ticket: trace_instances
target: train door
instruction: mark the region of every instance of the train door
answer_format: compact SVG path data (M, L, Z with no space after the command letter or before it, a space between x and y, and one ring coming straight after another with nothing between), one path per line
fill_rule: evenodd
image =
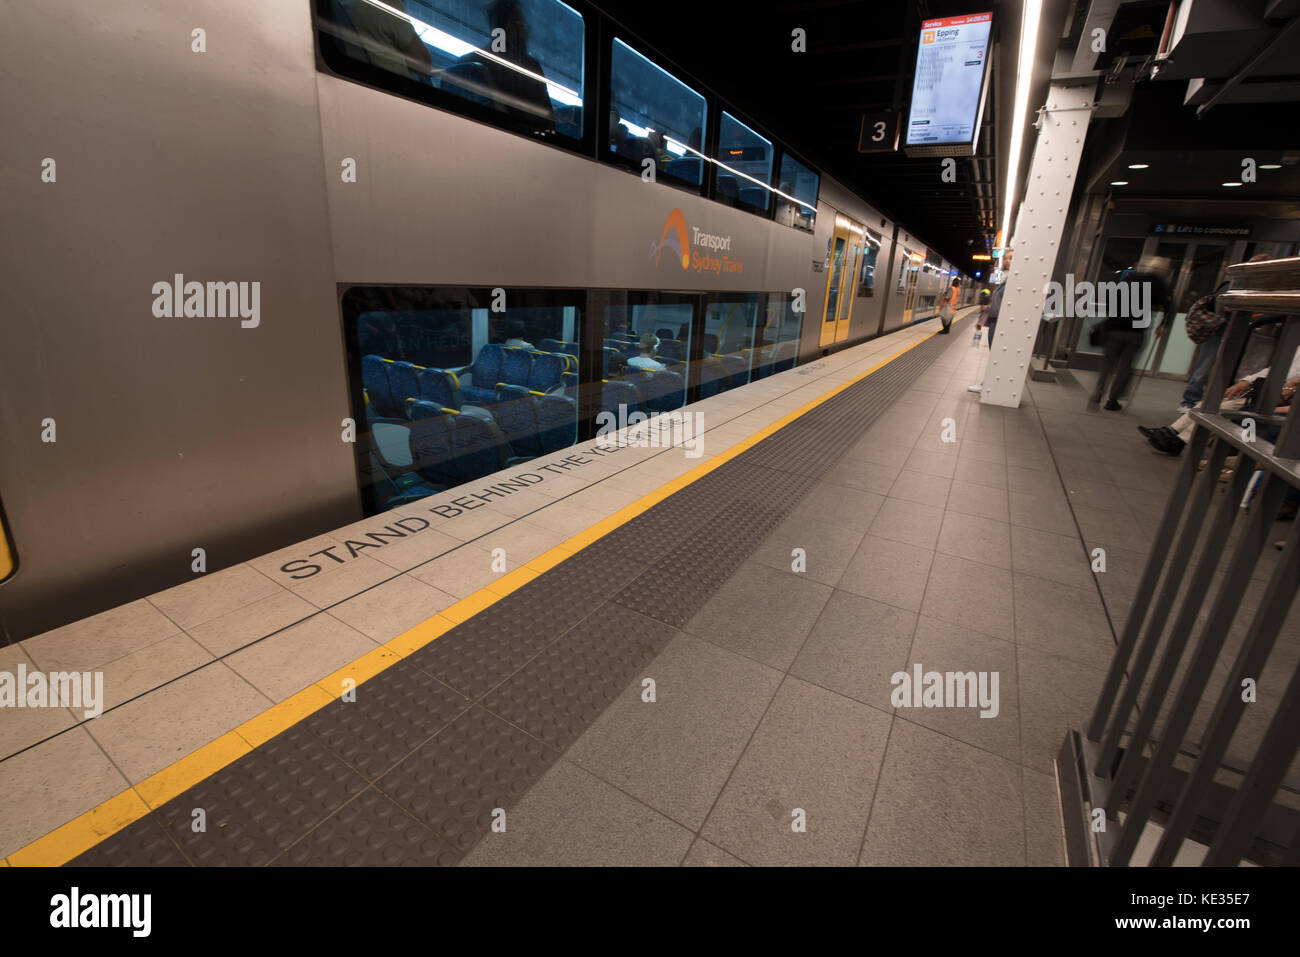
M837 340L837 319L844 278L845 260L849 245L850 232L837 220L832 239L830 266L819 343L822 348L831 345Z
M862 228L849 225L848 240L835 323L834 341L838 343L847 340L849 333L851 313L855 296L855 281L862 252Z
M914 253L904 247L903 252L903 266L905 279L903 317L903 324L906 325L912 321L916 303L920 273L920 262L922 258L919 254Z

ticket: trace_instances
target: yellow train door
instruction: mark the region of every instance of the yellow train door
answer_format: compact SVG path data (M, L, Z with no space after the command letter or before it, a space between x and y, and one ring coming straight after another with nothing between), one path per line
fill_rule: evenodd
M862 253L865 227L837 214L832 240L832 251L819 345L825 347L848 339L855 288L854 283Z
M835 325L835 342L845 341L849 334L851 313L855 296L855 281L862 252L862 231L853 231L855 227L850 226L842 279Z
M904 257L905 281L903 323L906 324L912 322L917 296L920 273L920 268L923 257L904 248L903 253Z
M823 347L833 344L837 339L838 324L837 320L844 277L844 266L849 244L849 230L841 226L837 219L832 239L832 248L826 295L824 303L823 318L818 344ZM847 294L851 297L851 288Z

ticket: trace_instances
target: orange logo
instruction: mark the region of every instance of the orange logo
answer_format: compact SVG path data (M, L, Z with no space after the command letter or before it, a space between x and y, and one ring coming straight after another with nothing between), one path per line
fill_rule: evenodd
M936 34L933 30L923 32L922 43L925 44L931 44L935 42Z
M670 213L666 221L655 258L658 266L665 245L675 250L680 257L681 266L684 270L689 268L690 262L686 225L684 217L680 209L674 208Z

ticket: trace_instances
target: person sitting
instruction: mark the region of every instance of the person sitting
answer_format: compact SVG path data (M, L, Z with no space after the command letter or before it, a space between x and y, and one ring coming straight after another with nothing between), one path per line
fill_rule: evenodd
M504 344L508 348L522 348L532 351L536 351L535 346L523 338L526 332L524 323L520 320L511 320L507 327L508 337Z
M519 0L496 0L488 6L487 16L490 32L504 30L504 51L488 56L476 49L458 59L457 65L471 64L477 67L491 89L473 91L490 98L496 110L523 122L533 132L544 137L555 133L554 110L541 64L528 53L529 31ZM444 75L443 85L460 86L452 77Z
M430 51L417 34L409 19L404 16L391 13L361 0L339 0L341 11L351 23L353 30L344 39L355 39L364 51L363 58L372 64L396 74L428 82L432 69L432 57ZM405 0L390 0L388 5L401 14L406 14Z
M652 357L659 344L658 337L651 333L646 333L641 337L639 347L640 354L629 359L627 363L629 369L644 371L661 371L667 369L666 365L657 361Z
M1191 438L1195 425L1189 413L1184 413L1169 426L1155 427L1138 426L1139 430L1157 451L1176 456L1180 455ZM1252 396L1266 382L1270 368L1266 368L1244 377L1225 390L1220 405L1221 411L1239 411L1246 407ZM1300 349L1298 349L1287 372L1287 386L1291 386L1300 376ZM1290 397L1284 386L1284 397L1289 401Z

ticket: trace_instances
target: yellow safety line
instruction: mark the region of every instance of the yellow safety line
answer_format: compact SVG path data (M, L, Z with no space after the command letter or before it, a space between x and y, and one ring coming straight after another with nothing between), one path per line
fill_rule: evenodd
M697 480L937 334L932 332L868 369L759 430L723 452L651 492L488 585L184 757L141 782L107 800L11 854L2 863L8 866L61 866L248 753L498 601L576 553Z

